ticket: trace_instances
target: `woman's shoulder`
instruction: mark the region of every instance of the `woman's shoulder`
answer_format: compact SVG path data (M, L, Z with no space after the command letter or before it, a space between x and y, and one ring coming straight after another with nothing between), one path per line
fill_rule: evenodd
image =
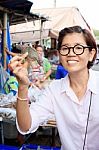
M90 76L91 82L97 84L99 87L99 71L94 70L90 69Z
M91 69L90 68L90 73L95 76L98 77L99 77L99 71Z

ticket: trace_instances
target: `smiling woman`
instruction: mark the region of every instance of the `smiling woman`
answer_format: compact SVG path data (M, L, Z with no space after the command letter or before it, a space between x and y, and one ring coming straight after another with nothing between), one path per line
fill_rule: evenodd
M63 78L56 80L52 81L49 86L44 89L42 96L41 95L36 103L32 102L29 107L27 102L28 98L27 99L28 91L28 83L29 83L26 69L23 64L20 68L16 62L20 59L15 56L12 60L10 64L13 69L13 71L16 70L15 74L17 78L23 78L19 83L18 91L17 106L16 110L17 112L17 119L16 123L18 131L22 134L26 134L35 132L42 123L44 123L54 117L55 119L59 134L60 137L62 150L75 150L80 149L85 150L87 146L87 148L91 150L99 149L99 143L97 139L99 139L99 133L98 135L99 127L99 107L98 109L99 103L99 72L93 71L91 68L96 56L97 49L95 41L93 37L89 31L78 26L74 26L65 28L60 31L58 39L58 48L60 61L64 67L68 70L68 74Z

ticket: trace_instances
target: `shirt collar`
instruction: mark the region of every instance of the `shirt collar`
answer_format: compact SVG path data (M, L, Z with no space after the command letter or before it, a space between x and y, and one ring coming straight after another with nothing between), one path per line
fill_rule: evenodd
M99 88L97 82L97 76L99 76L99 72L96 76L96 71L95 71L91 69L89 69L89 78L87 88L87 90L89 90L94 93L96 94L99 90L97 89ZM69 78L67 74L62 80L61 92L68 92L68 91L70 88Z
M68 88L69 87L70 87L68 73L62 80L61 92L66 92Z
M99 90L98 91L99 88L97 82L97 78L99 75L99 73L98 72L91 69L89 69L89 78L87 88L87 90L89 90L94 93L96 94ZM98 74L97 75L97 73L98 73Z

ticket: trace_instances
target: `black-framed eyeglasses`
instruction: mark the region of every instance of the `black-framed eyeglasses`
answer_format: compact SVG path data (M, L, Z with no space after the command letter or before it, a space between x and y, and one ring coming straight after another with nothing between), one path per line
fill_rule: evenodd
M69 54L71 49L73 50L74 54L79 55L83 54L85 49L88 48L92 48L89 46L84 46L80 44L76 44L75 46L69 47L65 45L62 45L59 51L60 54L64 56L68 55Z

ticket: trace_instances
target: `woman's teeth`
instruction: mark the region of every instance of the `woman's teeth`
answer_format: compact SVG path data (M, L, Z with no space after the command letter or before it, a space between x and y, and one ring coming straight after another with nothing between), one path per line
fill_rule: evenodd
M73 64L78 62L74 60L70 60L69 62L68 60L68 64Z

